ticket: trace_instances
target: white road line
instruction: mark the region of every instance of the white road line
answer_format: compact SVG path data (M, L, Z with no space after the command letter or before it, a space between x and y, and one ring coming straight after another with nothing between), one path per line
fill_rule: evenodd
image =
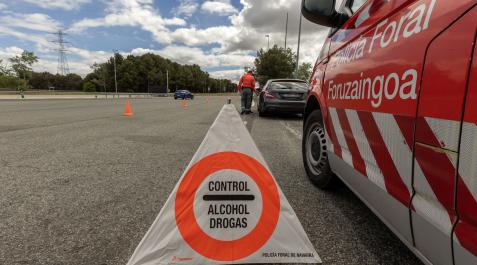
M281 124L291 133L299 139L302 139L302 133L298 130L297 130L292 127L288 123L284 121L280 121Z

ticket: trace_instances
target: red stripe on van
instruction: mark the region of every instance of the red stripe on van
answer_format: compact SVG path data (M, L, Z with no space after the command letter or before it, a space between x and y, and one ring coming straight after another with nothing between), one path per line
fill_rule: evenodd
M323 117L328 117L328 119L324 121L326 129L326 130L331 141L332 141L334 153L340 158L342 158L342 150L337 138L334 128L330 125L331 121L331 117L329 114L329 112L327 108L326 110L326 114L328 115L323 115Z
M343 132L348 148L352 154L353 166L357 170L365 176L367 176L366 168L365 163L360 153L351 129L351 127L347 116L345 110L337 109L338 118L342 128Z
M438 200L444 207L448 213L451 221L455 221L454 206L454 194L456 169L446 153L437 151L421 145L416 145L415 156L416 161L418 162L426 179ZM421 117L417 119L417 126L416 139L426 139L426 143L439 148L441 145L425 119Z
M410 205L410 194L405 184L399 174L392 158L381 135L378 127L373 117L372 113L366 112L358 111L358 115L361 122L365 134L367 138L377 163L383 173L387 192L407 207Z
M461 245L477 256L477 219L476 215L477 211L477 203L474 197L469 190L461 178L459 178L457 191L459 192L457 204L459 217L460 218L455 230L455 233Z

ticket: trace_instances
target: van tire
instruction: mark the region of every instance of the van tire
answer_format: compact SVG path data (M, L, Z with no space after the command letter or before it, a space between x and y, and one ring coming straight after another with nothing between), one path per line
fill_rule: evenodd
M308 116L305 122L303 138L302 139L302 154L304 166L307 174L311 182L320 189L329 189L335 187L338 178L332 173L328 159L328 145L323 124L322 115L320 110L313 110Z

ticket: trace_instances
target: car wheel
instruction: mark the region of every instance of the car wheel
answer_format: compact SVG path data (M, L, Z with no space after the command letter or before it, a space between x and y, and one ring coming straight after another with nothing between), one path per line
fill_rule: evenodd
M177 97L174 97L175 100L177 100Z
M315 109L308 117L305 123L304 134L302 141L302 153L305 169L309 178L313 184L322 189L327 189L331 188L335 185L337 177L332 172L329 163L327 151L328 149L328 145L322 119L321 111Z
M260 117L262 117L266 116L266 114L264 110L264 105L263 107L264 103L263 100L260 100L260 101L257 107L258 111Z

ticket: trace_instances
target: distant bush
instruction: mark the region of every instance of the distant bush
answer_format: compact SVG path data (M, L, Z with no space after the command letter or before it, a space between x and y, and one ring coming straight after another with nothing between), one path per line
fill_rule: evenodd
M18 88L17 86L18 91L23 92L29 89L30 87L28 83L28 81L23 80L19 80L18 83Z
M96 86L91 82L85 82L83 85L83 92L96 92Z
M0 75L0 88L17 89L20 83L19 81L20 81L17 77L5 75Z

